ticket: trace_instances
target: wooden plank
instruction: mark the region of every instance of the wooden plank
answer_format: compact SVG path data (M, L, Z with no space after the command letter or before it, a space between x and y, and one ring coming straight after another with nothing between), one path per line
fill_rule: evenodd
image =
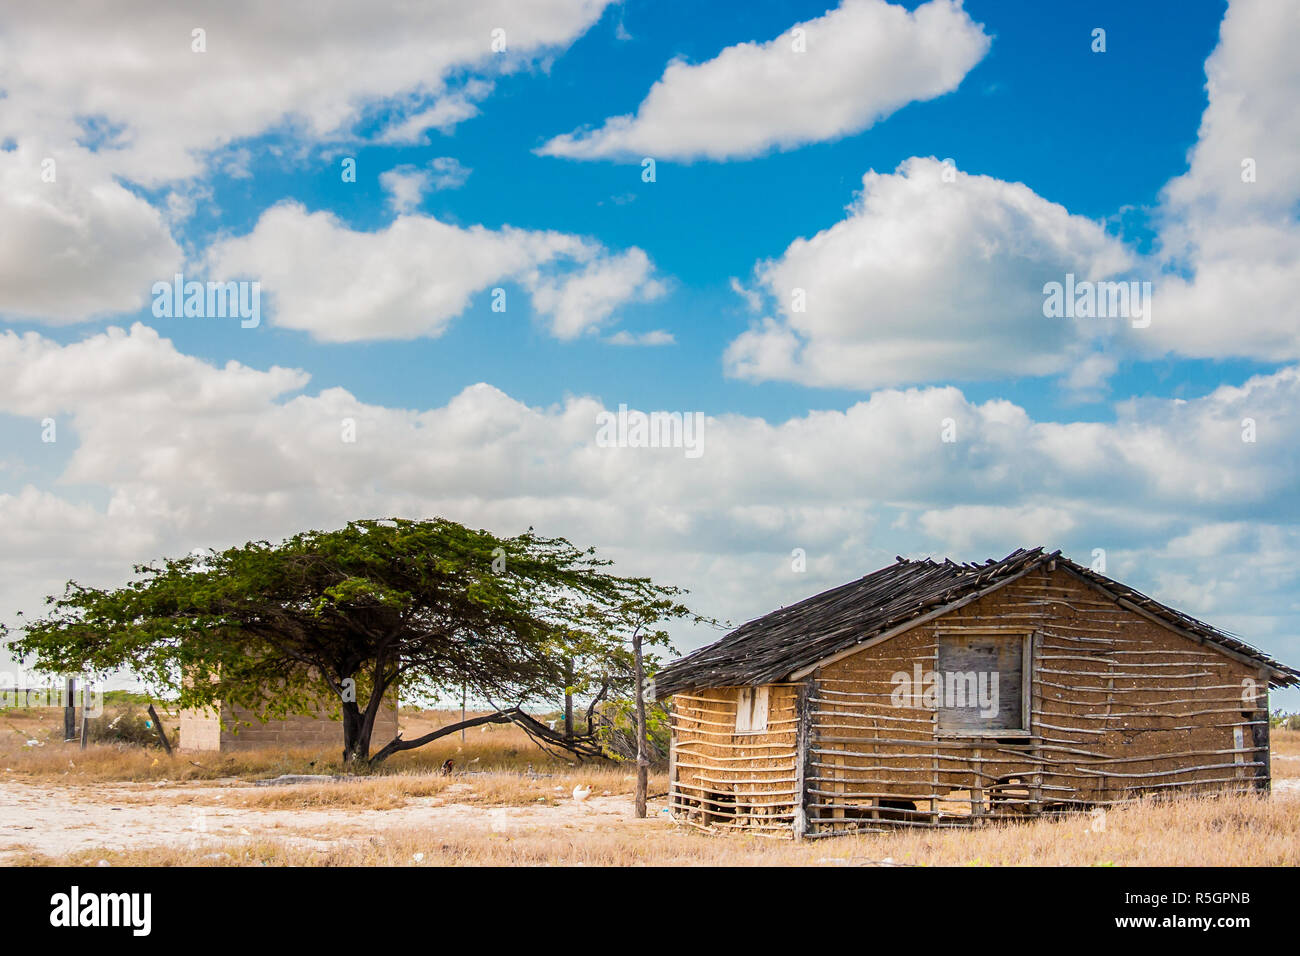
M154 723L158 737L166 753L170 756L172 753L172 747L167 737L161 720L156 711L152 702L150 702L147 711Z
M1043 795L1043 755L1041 731L1033 714L1040 713L1043 707L1042 676L1042 650L1043 636L1040 632L1032 635L1029 646L1029 670L1032 675L1031 685L1030 712L1027 716L1026 725L1029 729L1034 743L1031 751L1034 769L1030 776L1029 796L1034 808L1041 808Z
M668 783L670 795L668 803L670 819L677 819L676 809L679 803L676 799L678 734L675 727L671 726L672 718L678 709L676 701L670 699L667 703L670 725L669 758Z
M942 683L943 699L939 705L937 729L941 732L1025 730L1025 640L1023 630L1015 634L992 634L979 631L961 632L946 629L935 636L938 646L936 672ZM992 716L985 716L982 705L984 696L991 693L995 673L997 677L997 698Z
M796 697L799 722L797 726L795 754L796 766L796 791L794 817L792 830L796 840L802 840L808 831L809 825L807 814L807 781L812 748L811 744L813 680L809 679L805 684L800 687Z
M1269 716L1269 696L1268 671L1261 668L1259 673L1262 703L1253 716L1254 723L1252 730L1256 759L1263 761L1254 783L1257 789L1265 793L1271 791L1271 726Z
M76 679L68 676L65 680L64 732L65 742L75 739L77 730L75 717L76 709L75 703L76 685Z

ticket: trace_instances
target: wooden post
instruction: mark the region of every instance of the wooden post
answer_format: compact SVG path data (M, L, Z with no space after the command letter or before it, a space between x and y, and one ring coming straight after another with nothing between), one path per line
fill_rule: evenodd
M811 744L812 678L808 678L800 685L796 695L796 715L797 719L795 755L796 765L796 791L793 810L793 832L795 840L802 840L808 831L807 806L809 801L807 780L811 753Z
M937 737L932 741L931 772L930 822L933 827L938 824L940 817L940 811L938 803L938 795L940 787L939 776L939 765ZM937 731L937 716L936 718L936 733Z
M980 822L984 815L984 795L982 765L982 750L978 746L973 750L972 760L974 767L974 775L971 790L971 813L975 822Z
M937 706L930 714L931 734L929 741L929 745L931 753L930 774L929 822L932 827L939 823L938 795L939 787L938 773L939 767L938 754L939 742L939 710ZM937 636L931 667L932 672L937 674L939 667ZM917 810L921 809L917 800Z
M88 728L88 715L89 691L90 683L87 681L83 683L82 692L82 702L80 728L80 746L83 750L87 748Z
M1043 702L1041 663L1043 636L1041 631L1035 630L1028 642L1030 653L1030 667L1026 669L1031 675L1029 693L1030 712L1026 725L1030 730L1031 752L1034 762L1034 766L1028 790L1030 805L1027 809L1030 815L1036 816L1041 813L1043 793L1043 756L1041 735L1034 714L1042 712Z
M76 720L75 707L76 677L66 677L65 682L65 696L64 719L65 742L72 741L76 735Z
M1234 769L1233 774L1235 780L1245 780L1247 776L1244 764L1246 755L1245 728L1244 724L1238 724L1233 727L1233 743L1234 751L1233 755ZM1254 737L1252 728L1252 750L1254 743Z
M669 718L670 735L669 740L668 797L668 806L670 819L677 820L678 795L677 782L677 728L674 718L677 712L676 698L672 698L667 701L666 708Z
M634 800L634 808L635 816L642 819L646 817L649 763L646 743L645 680L641 626L637 625L632 636L635 672L635 720L637 740L636 745L636 788Z
M572 657L565 660L565 679L566 683L564 699L564 728L565 739L571 742L574 736L573 717L573 700L571 690L574 676Z
M1269 705L1269 672L1262 668L1258 678L1261 683L1262 704L1256 709L1255 716L1256 724L1253 728L1253 741L1258 760L1262 761L1262 766L1258 768L1255 786L1260 792L1267 793L1271 790L1271 731Z

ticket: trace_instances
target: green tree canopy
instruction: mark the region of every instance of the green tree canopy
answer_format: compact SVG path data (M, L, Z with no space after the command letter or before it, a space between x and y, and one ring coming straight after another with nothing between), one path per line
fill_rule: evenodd
M506 539L442 519L356 520L338 531L306 531L276 545L264 541L135 567L137 578L119 589L95 589L70 582L61 597L48 597L49 612L11 643L14 651L44 671L100 673L126 668L185 707L206 707L222 701L270 718L337 707L341 710L345 761L371 760L371 732L385 693L399 683L406 696L445 697L464 686L476 698L519 703L555 694L571 676L573 659L592 661L606 645L612 660L626 656L627 637L652 614L657 622L691 615L676 599L683 592L644 579L614 575L607 561L560 538L545 538L531 531ZM403 741L400 736L377 751L375 761L430 740Z

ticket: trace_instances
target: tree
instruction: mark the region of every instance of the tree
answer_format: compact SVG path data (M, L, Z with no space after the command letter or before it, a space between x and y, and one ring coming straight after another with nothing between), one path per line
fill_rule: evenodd
M632 610L660 603L681 617L690 613L674 601L680 590L608 572L609 562L564 540L527 533L505 539L441 519L356 520L340 530L303 532L275 546L265 541L136 567L137 579L118 589L95 589L69 582L63 596L47 598L47 616L27 625L12 649L23 658L34 655L41 670L102 673L128 667L156 691L174 694L182 707L209 707L220 701L269 717L318 712L323 706L341 713L345 762L376 765L392 755L461 729L459 723L408 742L399 735L371 755L371 734L385 694L399 682L406 696L443 697L463 686L480 699L515 701L465 725L512 720L545 738L545 728L525 716L520 705L565 685L565 660L620 641L615 626L626 623Z
M644 589L613 606L589 606L585 609L588 632L597 636L598 646L630 646L636 751L635 813L640 819L646 816L649 765L646 697L653 694L648 675L654 672L646 666L655 659L646 652L649 647L671 647L669 634L659 626L673 619L689 618L697 622L718 626L718 622L697 615L675 599L685 592L673 587L659 587L652 590ZM620 655L611 655L611 660L617 661Z

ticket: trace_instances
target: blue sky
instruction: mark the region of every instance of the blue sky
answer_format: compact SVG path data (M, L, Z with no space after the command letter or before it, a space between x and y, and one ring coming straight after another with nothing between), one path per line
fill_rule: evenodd
M757 260L778 256L794 237L811 236L840 218L867 169L891 170L910 155L952 157L962 169L1017 182L1137 243L1149 242L1148 213L1164 183L1183 170L1205 104L1204 61L1215 44L1225 4L1094 4L1025 6L967 3L965 9L995 37L991 51L952 94L907 107L863 133L737 162L663 162L656 183L642 183L640 162L613 161L576 164L532 152L552 135L633 110L671 58L703 61L737 42L764 41L827 10L825 3L631 5L612 7L543 73L536 68L501 79L484 112L419 146L328 146L286 163L281 150L294 150L294 133L279 130L239 143L251 154L246 174L212 176L212 201L177 233L185 244L204 249L218 235L246 233L266 208L291 198L314 210L330 210L355 230L377 230L393 219L377 174L449 154L473 171L461 188L429 193L417 209L451 223L558 230L596 238L610 247L640 246L674 283L670 296L621 311L623 328L671 330L680 346L661 349L611 348L597 338L562 344L535 330L527 308L483 322L465 318L436 339L339 347L317 344L299 332L230 336L224 328L154 318L147 307L100 324L137 320L153 325L187 352L216 361L279 362L310 369L315 386L340 385L368 401L412 407L441 403L474 381L508 383L510 394L533 405L553 402L576 392L647 406L743 412L777 420L813 407L840 408L861 396L856 390L741 383L724 376L720 354L750 320L727 280L747 276ZM1126 362L1117 383L1128 394L1190 397L1270 367L1264 363ZM1066 400L1047 381L968 382L970 396L1004 396L1064 420L1108 418L1107 403ZM357 182L343 182L331 154L357 158ZM1091 29L1109 23L1106 55L1091 53ZM360 130L383 128L388 114L378 110ZM487 312L489 295L477 295L468 314ZM92 326L65 330L66 342Z
M1257 3L886 4L881 0L704 4L550 0L529 10L488 2L470 12L376 13L370 23L297 29L291 11L159 13L141 35L99 41L95 23L53 24L37 12L7 15L4 32L42 38L0 69L0 173L32 192L12 194L0 306L9 384L0 393L0 505L48 554L11 545L6 614L73 575L109 583L137 559L359 517L358 510L442 514L507 532L530 523L598 545L633 566L689 585L711 614L740 620L873 569L900 553L982 557L1035 543L1110 556L1110 574L1297 660L1296 516L1297 206L1292 13ZM669 455L588 456L590 410L620 405L706 414L716 441L698 466ZM1156 317L1149 332L1118 318L1071 326L1038 314L1042 282L1064 274L1153 282ZM149 288L183 267L187 278L260 281L263 323L153 316ZM367 423L368 467L321 438L349 413ZM461 110L458 122L394 133L428 108ZM116 70L135 45L158 73L147 82ZM586 268L605 299L566 306ZM934 179L949 158L958 172L951 204ZM53 76L39 57L55 47L75 66ZM610 339L658 332L669 344L621 346ZM59 160L59 183L33 185L46 157ZM785 299L797 282L815 304L804 316ZM962 436L952 448L934 438L950 414ZM47 415L62 427L58 442L35 440ZM787 568L793 547L811 555L802 578ZM1259 183L1236 177L1243 157L1259 162ZM802 24L810 44L791 61L790 36ZM487 49L494 25L511 39L504 55ZM787 69L814 95L766 79ZM1245 417L1261 422L1258 442L1239 440ZM656 158L656 181L642 181L642 156ZM1217 100L1207 88L1207 60L1218 65ZM508 310L492 312L493 288L506 289ZM204 26L206 50L191 49L191 27ZM344 158L356 159L354 183L339 175Z

